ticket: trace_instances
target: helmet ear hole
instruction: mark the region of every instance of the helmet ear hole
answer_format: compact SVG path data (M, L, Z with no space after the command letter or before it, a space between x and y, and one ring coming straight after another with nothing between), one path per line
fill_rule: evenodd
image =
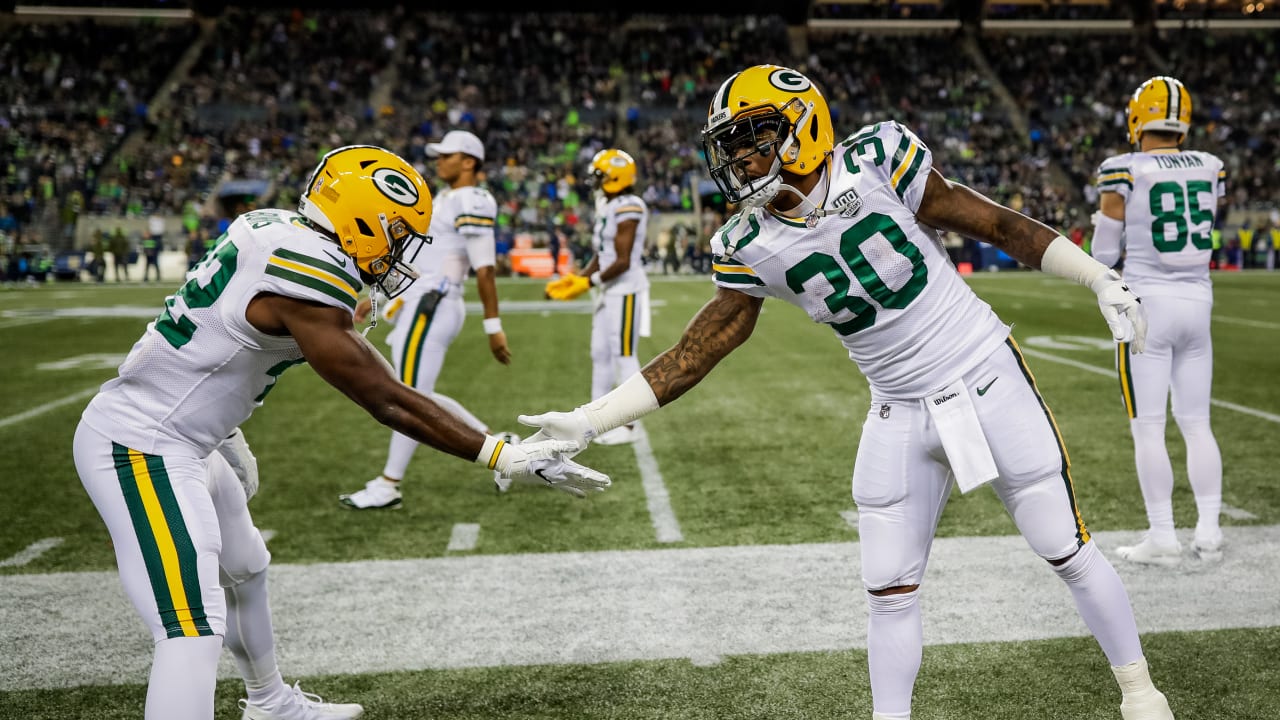
M372 230L363 218L358 217L355 219L357 227L362 235L368 237L372 237L374 234Z
M815 117L811 119L809 124L811 140L816 141L819 135L819 119Z

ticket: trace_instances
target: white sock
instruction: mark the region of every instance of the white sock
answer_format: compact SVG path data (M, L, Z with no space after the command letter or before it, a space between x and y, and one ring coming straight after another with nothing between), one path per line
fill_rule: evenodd
M1112 666L1124 666L1143 657L1135 619L1127 592L1120 578L1108 561L1091 540L1064 564L1053 566L1054 571L1064 580L1071 591L1080 615L1098 642Z
M458 418L470 427L481 433L489 433L489 427L470 412L456 400L448 396L438 393L432 393L430 397L433 401Z
M874 711L879 716L893 718L909 718L914 683L922 662L923 632L918 589L908 593L880 596L868 593L869 606L868 625L868 662Z
M1166 546L1176 544L1172 504L1173 473L1165 441L1165 419L1131 419L1131 431L1133 438L1137 473L1144 500L1150 528L1149 536L1155 541Z
M1208 417L1191 419L1174 417L1186 443L1188 477L1194 494L1198 510L1196 533L1197 537L1214 538L1220 534L1219 518L1222 504L1222 461L1219 447L1211 430Z
M277 668L272 621L268 595L266 571L262 570L238 585L224 588L227 605L227 625L226 646L232 654L244 681L249 703L259 706L270 703L278 694L288 691Z
M387 460L382 473L384 478L393 478L397 480L403 480L409 464L419 444L418 442L407 436L393 431L390 442Z
M897 714L899 713L889 714L877 712L873 712L872 720L910 720L910 717L909 713Z
M593 353L592 358L592 383L591 396L592 400L599 399L613 389L615 382L615 374L612 359L608 357L600 358Z
M222 647L222 636L207 636L168 638L156 643L145 705L145 720L171 720L175 718L194 720L213 720L214 696L219 658Z

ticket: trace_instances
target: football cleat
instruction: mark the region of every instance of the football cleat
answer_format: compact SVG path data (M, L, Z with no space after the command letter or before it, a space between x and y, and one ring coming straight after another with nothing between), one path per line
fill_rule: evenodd
M269 709L253 705L243 698L238 702L243 711L242 720L349 720L361 717L364 711L360 704L344 704L326 703L317 695L305 692L296 683L289 690L283 703Z
M510 487L512 483L512 479L503 477L500 472L495 470L493 474L495 486L499 492L506 492ZM511 432L502 432L495 435L501 440L512 445L518 445L522 439L519 435Z
M1165 567L1175 567L1181 563L1181 546L1176 542L1171 545L1166 545L1155 542L1149 535L1144 535L1142 541L1135 545L1118 547L1115 552L1120 558L1137 563L1155 565Z
M1191 545L1192 551L1198 559L1204 562L1220 562L1223 558L1223 554L1222 550L1223 540L1221 531L1219 531L1216 536L1208 537L1202 537L1197 534Z
M353 493L340 495L339 500L343 507L350 509L362 510L367 509L397 509L401 508L402 498L399 483L392 482L380 476L367 482L364 488Z
M1166 698L1161 692L1152 688L1148 692L1142 693L1127 694L1122 697L1121 713L1124 720L1174 720L1174 716Z

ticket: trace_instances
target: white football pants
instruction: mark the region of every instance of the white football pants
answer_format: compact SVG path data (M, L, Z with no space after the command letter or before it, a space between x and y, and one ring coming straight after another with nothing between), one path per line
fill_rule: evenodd
M1171 296L1144 296L1149 322L1146 350L1135 356L1124 342L1117 345L1116 361L1122 400L1128 414L1134 443L1135 463L1151 529L1157 540L1169 544L1175 541L1172 501L1174 477L1165 439L1166 411L1171 395L1173 414L1186 445L1188 478L1199 510L1198 533L1217 535L1222 498L1222 464L1220 451L1210 427L1210 403L1213 365L1211 327L1212 303Z
M597 303L593 315L590 351L592 362L592 400L597 399L606 394L618 384L640 370L636 349L639 333L639 294L633 293L624 295L606 295Z

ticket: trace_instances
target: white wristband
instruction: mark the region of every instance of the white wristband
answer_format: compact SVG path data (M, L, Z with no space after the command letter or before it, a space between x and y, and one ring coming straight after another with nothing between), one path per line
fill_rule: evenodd
M504 472L511 459L508 444L504 441L492 435L486 435L484 444L474 462L485 466L489 469Z
M599 286L603 283L600 270L595 272L589 276L589 280L590 286Z
M500 318L495 317L493 318L483 318L483 327L484 331L487 335L491 335L499 333L503 331Z
M1049 245L1044 252L1041 262L1041 270L1072 281L1079 285L1090 286L1099 277L1108 272L1109 268L1091 257L1068 239L1059 235Z
M600 398L581 407L597 435L631 422L659 408L659 402L650 385L641 372L637 372L613 390Z

